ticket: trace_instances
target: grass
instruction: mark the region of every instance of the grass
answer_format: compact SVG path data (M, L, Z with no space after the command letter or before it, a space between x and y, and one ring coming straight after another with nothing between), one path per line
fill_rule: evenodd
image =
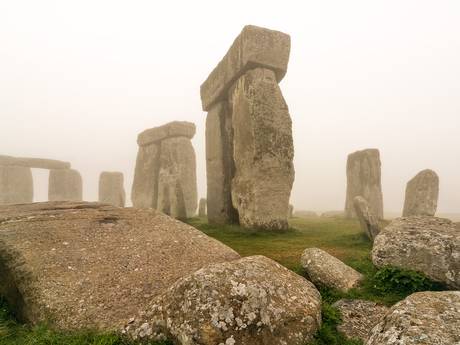
M305 275L299 261L303 250L308 247L318 247L343 261L363 274L365 278L361 286L346 293L320 287L320 291L323 299L322 310L323 324L311 345L360 345L361 341L345 339L336 329L341 316L331 305L337 300L343 298L370 300L388 305L393 304L415 291L442 289L439 285L434 284L418 273L389 267L378 271L373 265L370 258L371 243L362 232L357 221L337 218L314 218L310 219L294 218L290 220L290 229L283 232L264 232L244 229L236 225L217 226L208 224L206 218L193 218L188 220L189 224L226 244L243 256L262 255L269 257L299 274ZM138 345L116 334L103 334L91 332L68 333L53 331L44 324L31 328L15 322L4 302L0 300L0 345ZM148 345L167 345L164 343L152 342Z

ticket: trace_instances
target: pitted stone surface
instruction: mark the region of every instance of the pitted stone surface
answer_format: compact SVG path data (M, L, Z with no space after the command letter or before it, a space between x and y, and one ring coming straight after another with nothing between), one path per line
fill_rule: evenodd
M446 292L423 292L415 293L393 306L378 324L371 330L369 339L365 345L460 345L460 292L456 291Z
M99 180L99 202L109 204L114 206L123 207L125 206L125 192L123 184L123 173L119 172L101 172Z
M332 288L345 292L359 285L363 278L362 274L358 272L333 256L322 250L317 248L306 248L301 257L301 264L310 280L316 285Z
M96 203L49 202L23 205L0 206L0 294L5 297L20 319L35 324L41 322L51 322L54 329L93 329L117 331L124 325L125 321L134 316L154 298L167 290L176 280L193 272L208 264L238 259L239 255L231 249L194 228L152 209L120 208Z
M370 209L369 205L365 199L360 196L356 196L353 201L354 205L355 213L360 223L361 228L371 241L374 241L375 238L381 230L381 227L378 218L374 215Z
M403 212L403 217L414 216L434 216L436 212L437 208L439 192L439 177L433 170L423 170L407 183L405 196L405 200Z
M388 265L421 272L431 279L445 284L453 289L460 289L460 231L450 220L440 218L419 216L396 219L383 229L375 239L372 251L372 260L375 266L380 267Z
M131 198L134 207L139 208L157 208L158 186L158 176L160 165L159 166L160 152L160 145L155 144L144 146L140 146L138 150L133 183L132 187Z
M278 85L273 71L261 68L257 68L249 71L240 78L237 82L231 96L234 136L234 147L235 175L232 182L232 198L233 204L238 211L240 224L248 228L258 228L272 230L283 230L288 228L287 217L291 190L294 179L293 155L292 124L288 109Z
M71 166L69 162L65 162L51 159L33 158L15 157L10 156L0 155L0 165L12 165L16 166L33 168L48 169L70 169Z
M152 144L157 143L162 140L173 137L185 137L191 139L193 138L196 132L196 128L194 123L183 121L174 121L161 126L152 128L144 131L138 135L138 139L137 141L139 146L144 146Z
M162 339L166 336L183 345L216 345L220 344L261 345L287 344L292 345L304 345L313 338L321 323L321 297L313 284L278 264L272 260L262 256L253 256L229 262L207 266L188 276L178 280L164 294L153 300L146 312L141 314L124 329L135 339Z
M82 201L82 178L80 174L77 170L71 169L56 169L54 170L50 170L49 176L48 197L48 201Z
M385 315L389 308L383 305L380 305L374 302L363 300L342 299L333 304L339 311L341 315L342 321L337 327L338 331L343 334L349 339L359 339L365 342L369 338L369 334L373 327L382 320L383 316Z
M33 199L33 179L31 169L26 167L9 165L4 166L0 165L0 204L32 203Z
M244 27L241 33L235 40L227 53L201 86L201 97L203 110L208 111L216 103L226 99L228 90L236 80L249 70L260 67L270 69L275 72L275 78L277 82L281 81L286 72L290 51L290 36L284 33L255 26L249 25Z
M362 196L369 204L371 212L379 219L383 219L383 199L381 183L381 168L380 155L378 149L365 149L367 150L358 151L349 155L347 162L347 189L345 211L347 217L356 217L353 204L353 199L357 196Z

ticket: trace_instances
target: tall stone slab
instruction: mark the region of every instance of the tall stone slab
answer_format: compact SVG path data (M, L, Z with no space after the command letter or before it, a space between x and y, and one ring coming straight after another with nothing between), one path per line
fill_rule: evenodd
M101 172L99 180L99 202L109 204L114 206L123 207L125 206L125 192L123 184L123 173L119 172Z
M49 201L82 201L82 178L80 174L77 170L71 169L54 169L50 171L49 177L48 196Z
M356 216L353 203L356 196L361 196L368 202L370 210L378 219L383 219L383 199L381 183L381 164L379 151L376 149L365 149L367 150L358 151L349 155L347 162L347 186L345 210L345 214L349 218Z
M378 219L370 210L368 202L361 196L354 197L354 206L355 212L360 223L361 228L371 241L373 242L375 238L381 231L381 227Z
M403 212L403 217L416 216L433 216L436 214L439 192L439 176L432 170L427 169L420 172L406 184L405 200Z
M196 161L195 152L189 138L183 137L174 137L166 139L161 142L158 182L158 203L157 208L161 211L175 218L183 219L191 217L195 215L197 207Z
M139 146L136 163L131 195L133 206L137 208L157 208L158 188L158 176L159 168L160 148L159 144L152 144L145 146Z
M292 125L287 105L278 86L275 73L271 70L263 68L256 68L249 71L238 80L231 96L234 136L234 148L235 176L232 182L232 202L238 211L240 223L245 227L268 229L288 229L287 219L290 195L294 179Z
M0 165L0 204L6 204L29 203L33 202L33 181L31 169L23 166L5 165L7 166Z
M206 206L207 202L206 199L202 198L201 198L199 202L199 209L198 216L201 217L206 217Z

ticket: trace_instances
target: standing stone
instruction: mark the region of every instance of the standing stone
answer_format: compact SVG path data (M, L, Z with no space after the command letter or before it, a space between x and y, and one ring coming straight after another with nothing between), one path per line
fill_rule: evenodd
M294 206L291 204L289 204L288 213L288 218L292 218L293 216L294 210Z
M405 196L405 200L403 212L403 217L414 216L434 216L436 212L439 193L439 180L438 175L433 171L428 169L420 172L407 183Z
M372 213L366 200L362 196L358 196L354 198L354 209L361 226L361 228L371 241L374 241L375 237L377 236L381 229L379 222L376 216Z
M140 146L138 152L131 195L133 206L137 208L157 208L158 184L159 158L160 149L158 144L152 144L147 146Z
M182 219L189 218L195 215L197 204L196 167L196 163L195 152L189 138L183 137L174 137L166 139L161 142L160 167L158 181L158 209L163 212L173 217Z
M234 175L233 148L233 129L231 123L231 114L225 102L221 102L216 104L209 110L206 121L206 162L207 184L207 214L209 223L214 224L219 224L234 223L238 221L238 215L232 204L231 195L231 182Z
M6 166L0 165L0 204L33 203L33 181L31 169L26 167L10 165Z
M381 164L379 151L376 149L367 149L362 151L358 151L349 155L347 163L347 189L345 211L347 218L356 217L353 204L353 201L356 196L362 196L369 204L370 211L379 219L383 219L383 199L381 183Z
M207 202L205 198L201 198L199 202L199 217L206 217L206 206Z
M77 170L71 169L54 169L50 171L49 178L49 182L48 197L49 201L82 201L82 179L80 174Z
M123 173L119 172L101 172L99 180L99 202L109 204L120 207L125 207L125 192L123 184Z
M277 83L275 73L269 69L257 68L247 72L237 82L231 98L233 105L234 153L236 172L232 184L232 202L238 211L240 223L246 228L277 229L283 230L288 228L287 219L290 195L294 179L292 125L287 106Z

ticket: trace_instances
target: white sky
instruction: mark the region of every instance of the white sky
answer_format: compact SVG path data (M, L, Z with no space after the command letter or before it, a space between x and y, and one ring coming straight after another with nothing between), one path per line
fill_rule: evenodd
M288 72L281 84L293 121L296 177L291 202L298 208L318 210L343 209L345 197L345 166L347 153L373 146L381 150L384 200L387 211L399 211L402 207L405 183L420 170L431 167L441 176L440 212L460 212L460 0L268 1L140 1L0 0L0 154L51 158L67 160L83 174L85 200L96 200L99 173L104 170L123 171L126 189L130 192L137 149L136 138L139 131L175 120L193 121L197 126L197 134L193 141L197 154L199 195L205 195L204 114L201 109L199 86L222 57L245 24L252 24L282 31L291 35L292 47ZM47 196L47 172L34 170L36 199L45 200Z

